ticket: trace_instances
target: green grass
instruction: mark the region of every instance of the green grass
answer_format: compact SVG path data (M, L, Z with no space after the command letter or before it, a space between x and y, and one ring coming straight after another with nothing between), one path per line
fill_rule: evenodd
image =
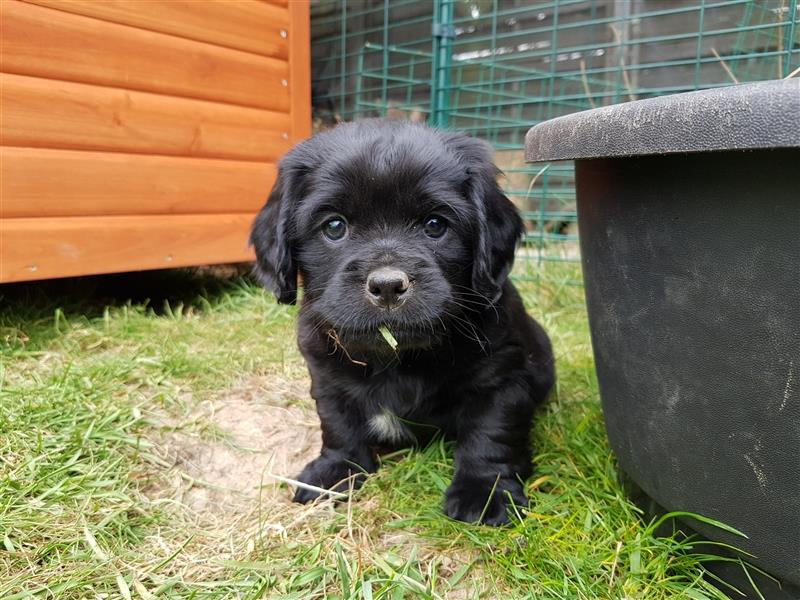
M721 598L720 593L702 578L705 556L680 537L658 538L624 494L604 433L581 288L562 283L577 273L552 273L537 284L525 284L523 291L530 310L551 333L558 357L559 389L535 423L536 471L529 485L531 512L509 528L493 529L450 521L441 512L442 495L452 473L452 448L444 443L384 458L384 466L348 504L302 507L285 502L289 489L280 489L281 502L266 496L249 511L205 522L168 493L176 469L157 450L169 418L203 438L226 435L191 418L198 404L255 376L297 380L306 374L294 340L294 308L278 306L266 293L244 279L225 281L179 272L118 279L106 290L93 280L0 287L0 598L384 598Z

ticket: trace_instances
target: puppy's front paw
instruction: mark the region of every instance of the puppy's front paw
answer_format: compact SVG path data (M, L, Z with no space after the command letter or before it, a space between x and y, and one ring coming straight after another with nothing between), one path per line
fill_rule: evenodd
M516 479L504 478L497 481L493 480L471 479L462 478L454 481L446 492L445 511L451 518L467 522L479 522L493 526L500 526L508 523L510 519L509 512L516 510L521 513L527 506L527 501L521 484Z
M345 494L351 489L359 489L366 477L366 469L360 467L340 456L320 456L306 465L306 466L297 478L301 482L323 489ZM305 504L312 501L320 496L321 492L298 487L292 501Z

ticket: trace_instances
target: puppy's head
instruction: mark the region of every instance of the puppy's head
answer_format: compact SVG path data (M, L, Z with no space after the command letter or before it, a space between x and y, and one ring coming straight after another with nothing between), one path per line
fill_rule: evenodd
M281 162L277 180L267 203L255 220L251 238L257 257L256 272L263 284L275 293L280 302L292 303L296 300L298 272L305 285L304 311L310 311L321 326L335 331L340 340L354 347L386 347L377 330L386 325L402 347L430 346L452 325L457 330L465 311L480 310L497 301L513 261L515 246L522 232L522 223L512 203L500 192L487 144L466 136L399 121L369 120L345 124L296 146Z

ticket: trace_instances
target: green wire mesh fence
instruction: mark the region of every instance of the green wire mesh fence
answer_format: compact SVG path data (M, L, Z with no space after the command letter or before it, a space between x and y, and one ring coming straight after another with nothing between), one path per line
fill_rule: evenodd
M537 122L568 113L614 103L740 82L784 78L800 68L800 0L393 0L319 0L312 4L312 67L315 127L325 128L339 121L375 116L404 118L458 129L487 140L496 148L495 160L504 173L504 190L523 212L527 231L514 274L521 279L535 278L547 270L576 274L573 264L579 260L572 165L525 165L522 150L526 131Z

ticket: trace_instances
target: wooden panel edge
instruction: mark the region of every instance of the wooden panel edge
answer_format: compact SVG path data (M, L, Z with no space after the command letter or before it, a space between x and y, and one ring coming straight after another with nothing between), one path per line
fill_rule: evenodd
M249 261L254 257L248 245L249 231L255 214L222 214L218 215L198 215L127 217L84 217L41 219L0 219L0 283L5 283L84 275Z
M305 0L289 2L290 25L289 38L289 62L291 101L291 136L292 143L297 143L311 136L311 108L310 25L310 2Z

